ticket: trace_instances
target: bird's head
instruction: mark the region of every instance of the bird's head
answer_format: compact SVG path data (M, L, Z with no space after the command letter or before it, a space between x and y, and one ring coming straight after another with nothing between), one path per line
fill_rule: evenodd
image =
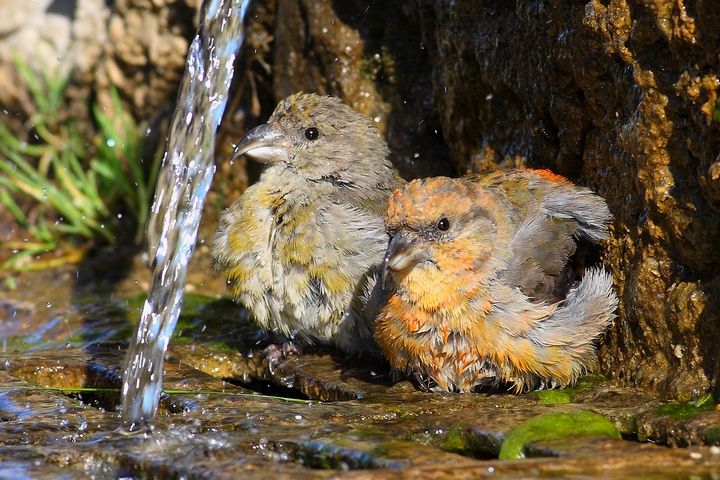
M470 185L457 179L438 177L426 179L415 180L396 190L388 200L388 208L385 219L387 230L391 238L384 261L383 280L392 277L395 282L409 281L435 283L434 278L447 282L448 278L466 272L482 275L496 266L493 257L498 231L498 220L492 208L492 197L478 194Z
M290 96L280 102L267 122L247 132L237 144L232 156L233 160L242 155L263 163L282 163L295 172L312 180L327 179L340 182L355 183L378 169L378 161L383 168L391 169L388 158L389 152L386 144L373 124L367 117L353 110L336 98L311 94L299 93Z

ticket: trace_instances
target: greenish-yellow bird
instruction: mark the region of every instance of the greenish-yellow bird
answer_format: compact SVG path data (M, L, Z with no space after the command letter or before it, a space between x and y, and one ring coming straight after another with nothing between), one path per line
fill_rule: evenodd
M305 344L333 345L348 353L377 350L365 309L380 273L389 238L385 230L382 216L391 192L404 182L392 168L386 143L370 120L335 98L302 93L293 95L281 101L268 121L246 133L236 146L232 159L242 155L267 164L258 181L247 189L221 216L219 228L211 243L215 270L227 278L229 290L236 301L247 307L262 330L277 332Z

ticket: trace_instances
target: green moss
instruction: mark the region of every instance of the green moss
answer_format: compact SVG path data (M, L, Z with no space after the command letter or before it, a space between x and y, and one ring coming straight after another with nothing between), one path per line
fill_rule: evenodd
M713 122L718 123L720 123L720 99L719 97L716 101L715 107L712 111L712 118Z
M466 432L466 426L463 424L458 424L451 429L447 434L441 448L447 451L457 453L466 456L472 456L472 450L471 450Z
M143 292L131 297L125 298L124 297L125 307L128 312L128 314L137 320L135 317L141 313L144 303L147 298L147 293Z
M575 395L580 392L595 388L601 382L606 381L605 377L599 374L595 374L582 377L578 380L572 388L568 388L548 390L542 390L531 392L531 394L537 397L541 404L550 405L555 405L572 403Z
M203 308L207 306L208 304L217 300L216 298L204 295L198 294L187 293L184 297L183 304L183 315L197 315L201 314Z
M655 409L655 413L659 415L668 416L676 420L686 420L692 418L695 414L706 411L711 411L715 409L715 405L712 399L712 395L707 395L695 401L664 405L659 406Z
M512 428L504 441L499 455L499 459L513 459L524 458L524 448L528 443L560 439L575 436L591 436L621 438L620 432L607 418L589 411L573 413L558 413L538 416Z
M383 410L386 412L388 417L399 418L404 418L410 416L415 416L417 412L411 408L409 408L401 403L393 404L389 402L383 406Z
M533 392L535 396L539 399L541 404L546 405L554 405L571 403L572 399L572 391L569 389L565 389L561 390L544 390Z
M704 442L707 445L720 445L720 427L716 427L706 431Z
M579 392L591 389L595 387L609 378L599 373L594 373L596 374L587 375L579 378L575 384L573 388L564 390L570 390L573 392Z

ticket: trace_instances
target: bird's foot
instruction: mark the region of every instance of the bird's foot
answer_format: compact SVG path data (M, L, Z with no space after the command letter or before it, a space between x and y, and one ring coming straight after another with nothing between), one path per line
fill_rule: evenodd
M414 371L409 375L409 379L414 386L419 389L426 393L435 391L437 387L436 383L433 379L428 376L426 376L419 372Z
M288 357L292 355L298 355L302 353L302 346L296 342L288 340L281 343L272 343L265 347L260 353L268 362L271 366L276 364Z

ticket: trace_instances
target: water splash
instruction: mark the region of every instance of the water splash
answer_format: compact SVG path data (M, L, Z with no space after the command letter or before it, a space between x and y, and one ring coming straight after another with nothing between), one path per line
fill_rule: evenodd
M153 275L149 293L127 355L123 379L122 406L123 429L130 431L151 427L156 414L161 391L164 355L181 310L188 263L194 250L202 207L215 170L213 158L216 130L222 118L233 73L233 63L244 38L243 20L250 0L204 0L201 26L191 45L168 138L168 145L159 177L147 232L152 271Z

